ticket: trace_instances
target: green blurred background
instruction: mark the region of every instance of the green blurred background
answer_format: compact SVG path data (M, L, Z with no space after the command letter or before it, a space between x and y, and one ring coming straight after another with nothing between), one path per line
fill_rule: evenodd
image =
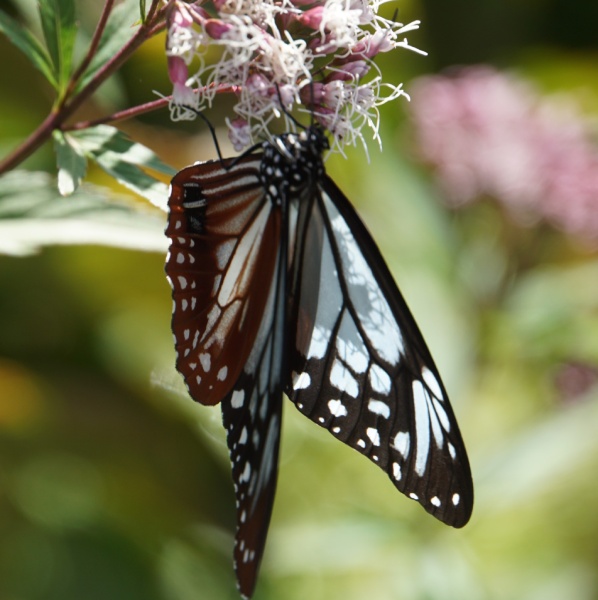
M382 109L383 154L371 146L369 165L360 149L329 160L329 171L355 203L381 247L427 339L449 391L470 454L477 496L472 522L462 531L448 529L397 493L382 473L304 418L288 402L285 417L279 487L256 599L501 600L598 600L598 391L588 383L575 395L564 393L558 377L574 366L591 375L598 362L598 258L595 252L550 228L521 228L488 201L455 213L445 208L428 172L414 160L404 101ZM218 410L197 406L187 397L173 368L170 290L163 275L164 254L79 246L53 247L23 258L0 256L0 600L220 600L237 598L231 560L235 516L230 469ZM456 65L485 63L519 72L546 93L556 91L579 100L587 114L598 116L598 4L587 0L420 0L398 2L400 21L422 19L424 25L408 41L430 53L427 58L401 51L379 61L388 81L410 83L415 77ZM5 39L0 40L0 155L5 155L46 117L52 97L42 78ZM169 93L162 37L145 46L78 116L87 119L153 99L152 90ZM171 125L164 110L122 127L176 168L216 154L202 123ZM54 156L49 145L27 161L26 168L54 172ZM80 2L82 32L93 28L99 3ZM103 185L115 185L93 168L89 179ZM211 111L212 122L222 123L218 110Z

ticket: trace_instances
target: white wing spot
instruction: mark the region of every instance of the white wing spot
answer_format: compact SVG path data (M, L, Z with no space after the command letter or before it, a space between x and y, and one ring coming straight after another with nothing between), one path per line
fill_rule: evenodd
M247 429L246 427L243 427L241 434L239 438L238 443L242 445L246 443L248 438L248 434Z
M178 220L175 223L175 229L180 229L182 225L182 221Z
M434 408L437 417L445 431L449 432L451 424L448 416L442 403L433 396L431 398L433 408Z
M177 277L181 290L187 289L186 288L188 284L187 280L184 276L180 275Z
M394 462L392 466L393 470L393 477L398 481L400 481L402 477L402 472L399 463L395 462Z
M436 496L433 496L430 501L433 506L439 507L441 504L441 503L440 499Z
M373 413L381 416L387 420L390 416L390 407L385 403L379 400L370 399L368 403L368 410Z
M307 358L315 358L320 359L324 357L328 348L328 343L332 334L331 330L320 325L316 325L312 333L312 337L307 354ZM316 320L318 317L316 314ZM324 305L328 303L323 303Z
M435 397L440 400L444 400L443 394L439 383L437 379L432 372L426 367L422 367L422 378L424 382Z
M359 389L358 383L357 381L347 367L346 367L337 359L334 360L330 374L330 383L338 389L345 392L354 398L358 397Z
M184 258L185 258L182 252L177 252L176 261L179 264L183 264L184 262Z
M341 432L341 428L337 426L336 428L335 426L332 430L333 433L337 434Z
M190 336L190 331L189 329L185 329L183 333L183 336L185 340L188 340Z
M414 493L411 493L410 492L409 497L414 500L419 500L419 496L418 495Z
M182 311L186 311L188 307L188 302L184 297L181 302L181 307Z
M425 472L427 462L430 448L430 430L431 418L428 401L428 394L421 381L417 380L412 384L415 413L416 441L416 456L414 470L421 478Z
M243 523L245 522L246 518L246 512L245 510L241 512L240 518L240 522ZM247 549L245 552L246 556L247 554ZM246 562L245 558L244 561Z
M451 443L448 443L448 447L449 453L452 459L455 460L456 460L456 451L454 447Z
M390 377L387 372L377 365L373 364L370 369L369 374L370 385L374 391L382 394L386 394L390 393L392 386L392 382Z
M348 415L347 409L343 403L339 400L330 400L328 403L328 407L332 415L336 417L343 417Z
M356 442L359 447L364 448L366 447L366 444L364 440L360 439Z
M306 389L311 384L311 380L310 376L307 372L303 372L300 374L294 374L293 381L293 390Z
M251 474L251 466L249 462L246 462L245 465L244 469L240 477L239 478L239 483L245 483L249 481Z
M245 396L245 390L236 390L232 392L231 401L231 407L237 409L242 407L244 402Z
M325 423L325 419L323 417L319 417L318 420L321 424L324 424Z
M398 432L395 437L392 444L393 448L398 452L405 458L408 456L410 447L410 436L409 432Z
M197 363L193 362L190 362L189 365L191 369L191 370L195 370L197 367Z
M374 428L371 427L366 429L366 434L371 441L373 445L378 446L380 445L380 436L378 430Z
M206 373L210 371L211 365L211 357L209 353L203 353L199 355L199 359L201 364L203 368Z
M365 373L369 363L369 358L366 347L360 334L353 320L348 313L344 313L336 342L336 346L338 357L356 373Z
M451 499L454 506L456 506L459 504L460 500L460 496L458 493L454 493L456 494L453 494L452 499Z
M202 380L202 377L198 375L196 377L196 381L197 385L200 385Z
M217 375L217 379L220 381L225 381L226 378L228 373L228 366L224 366L218 371Z

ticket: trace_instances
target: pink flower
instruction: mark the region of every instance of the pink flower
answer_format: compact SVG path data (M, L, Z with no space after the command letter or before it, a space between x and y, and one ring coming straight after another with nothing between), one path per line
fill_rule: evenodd
M218 93L235 91L234 119L228 119L229 127L235 127L238 117L248 124L242 137L233 129L230 135L236 140L247 139L249 145L258 137L268 135L272 119L284 119L284 129L295 130L296 122L288 116L290 110L309 111L326 122L333 137L333 147L341 149L344 144L363 140L362 127L371 128L378 140L378 114L377 107L404 94L400 85L379 83L378 76L364 84L363 77L375 66L372 60L378 53L399 47L416 50L408 44L405 34L418 28L419 21L404 25L377 15L381 0L218 0L188 4L177 0L169 0L167 56L183 60L189 72L174 79L174 104L193 98L192 108L199 110L213 103ZM319 85L329 86L320 100L305 94L305 90L314 89ZM179 114L189 117L193 112L181 107Z
M543 97L529 84L520 78L503 74L489 67L467 68L452 76L423 77L413 86L411 112L419 156L432 167L449 203L456 206L473 202L484 196L490 196L507 207L510 212L520 220L527 223L542 219L569 233L598 243L598 149L592 140L592 131L587 121L571 103L555 97Z

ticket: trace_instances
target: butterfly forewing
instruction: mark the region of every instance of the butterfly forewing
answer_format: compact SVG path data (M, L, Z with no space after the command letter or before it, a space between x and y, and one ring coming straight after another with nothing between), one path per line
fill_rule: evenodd
M166 265L166 272L173 289L173 312L172 325L177 355L177 368L183 375L191 396L201 404L217 404L228 393L239 376L253 346L273 277L280 235L280 213L272 213L272 204L266 199L259 177L259 157L247 156L228 169L218 160L191 166L178 173L173 180L169 204L170 212L166 233L172 242Z
M296 253L295 278L298 283L295 298L296 339L289 395L301 411L341 440L359 451L385 470L396 487L446 524L462 527L470 517L473 500L470 470L460 433L445 391L425 343L373 240L344 196L331 180L325 177L306 221L303 237L316 247L317 261L309 251Z

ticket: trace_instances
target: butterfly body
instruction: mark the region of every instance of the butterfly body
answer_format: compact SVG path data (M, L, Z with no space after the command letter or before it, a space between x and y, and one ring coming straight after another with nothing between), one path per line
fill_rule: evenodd
M373 240L346 198L325 172L322 155L329 145L323 131L314 125L296 134L286 134L264 144L260 150L231 160L204 162L184 169L173 178L167 231L172 244L165 268L173 289L173 322L177 362L192 397L203 405L221 402L233 472L237 505L235 564L241 593L248 598L252 594L265 542L276 486L283 391L302 413L384 469L395 486L445 523L459 527L468 521L474 500L468 459L448 398L428 349Z

